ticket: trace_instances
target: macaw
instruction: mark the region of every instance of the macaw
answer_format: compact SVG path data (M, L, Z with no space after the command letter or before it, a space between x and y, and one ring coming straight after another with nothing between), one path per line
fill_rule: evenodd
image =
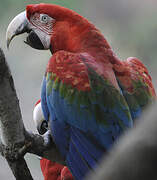
M102 156L111 148L113 144L126 129L133 127L133 123L141 114L145 107L153 102L156 96L152 81L147 69L138 58L132 57L122 61L115 55L109 44L100 31L91 23L87 19L70 9L56 5L50 4L37 4L27 6L25 11L16 16L9 25L6 34L8 48L12 39L17 35L24 33L28 33L25 43L36 49L49 49L52 54L47 66L42 85L41 96L41 101L42 109L44 114L45 120L50 122L50 126L53 139L60 152L64 158L66 163L76 180L82 180L89 172L94 170Z
M44 177L44 180L73 180L73 179L72 175L67 167L63 165L56 163L44 158L41 158L40 162L40 166ZM33 119L38 130L39 134L44 134L48 129L48 125L44 118L43 112L42 111L41 102L39 99L35 105L33 112Z

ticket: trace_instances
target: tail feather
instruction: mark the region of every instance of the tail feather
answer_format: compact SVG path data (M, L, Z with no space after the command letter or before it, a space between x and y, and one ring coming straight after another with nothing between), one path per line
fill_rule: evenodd
M81 157L77 150L76 149L72 142L71 141L70 146L69 152L67 156L66 162L68 166L76 180L80 180L83 179L84 174L85 174L89 171L89 167L88 166L85 162Z
M87 138L87 135L78 129L73 127L71 127L71 135L74 139L75 138L74 142L77 142L77 147L81 153L82 151L82 150L86 153L85 156L89 156L92 161L94 164L101 158L103 153L104 153L105 150L96 142L97 141L88 136ZM91 164L93 163L88 163Z
M90 138L85 136L83 133L83 132L76 128L72 127L71 128L71 136L69 144L69 151L67 155L66 161L69 168L74 176L77 180L82 180L86 174L93 170L94 170L95 166L96 166L97 162L100 158L104 152L104 151L100 146L96 146Z

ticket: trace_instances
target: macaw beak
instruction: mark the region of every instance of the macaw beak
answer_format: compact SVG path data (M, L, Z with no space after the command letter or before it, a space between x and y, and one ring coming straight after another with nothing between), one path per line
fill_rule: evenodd
M25 32L29 34L24 42L33 48L41 50L41 49L45 49L43 44L36 32L36 28L29 22L26 16L26 10L18 15L12 20L7 29L6 35L7 47L8 48L13 38L18 35L25 33Z
M45 120L41 122L37 125L37 127L38 133L42 135L48 131L48 124L46 120Z
M26 11L23 12L19 14L12 20L7 29L6 35L7 47L8 49L9 47L9 46L13 38L17 35L22 34L26 32L29 32L28 25L29 23L26 17Z

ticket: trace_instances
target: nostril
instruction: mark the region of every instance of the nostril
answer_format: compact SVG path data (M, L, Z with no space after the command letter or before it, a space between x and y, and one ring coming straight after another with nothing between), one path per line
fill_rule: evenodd
M26 31L28 34L33 30L27 28Z

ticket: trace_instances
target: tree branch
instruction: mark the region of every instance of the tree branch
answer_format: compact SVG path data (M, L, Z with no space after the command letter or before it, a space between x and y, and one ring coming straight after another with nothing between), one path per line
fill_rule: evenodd
M24 126L18 100L16 93L12 76L8 66L5 60L5 56L1 48L0 51L0 127L2 134L2 142L0 146L0 150L1 154L5 157L14 175L17 180L31 180L33 179L30 172L24 159L24 155L28 152L44 157L52 161L56 161L61 163L65 163L64 162L59 153L51 138L50 137L50 133L48 133L44 136L37 135L27 132Z

